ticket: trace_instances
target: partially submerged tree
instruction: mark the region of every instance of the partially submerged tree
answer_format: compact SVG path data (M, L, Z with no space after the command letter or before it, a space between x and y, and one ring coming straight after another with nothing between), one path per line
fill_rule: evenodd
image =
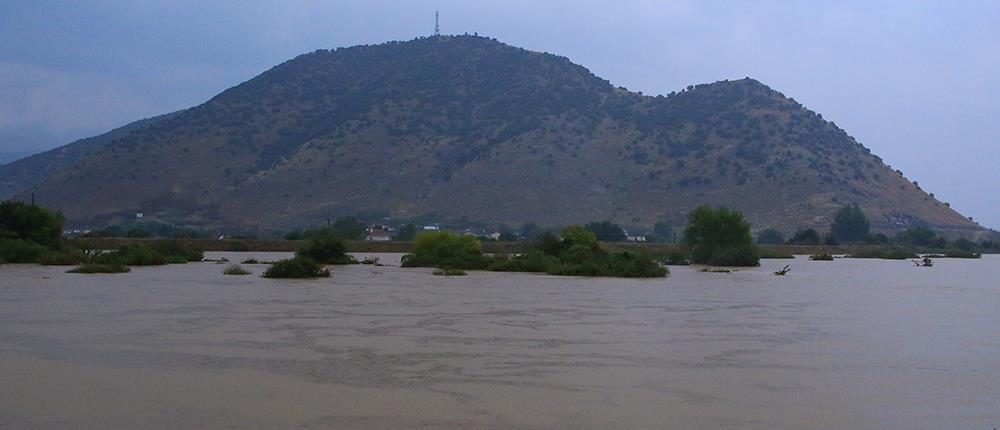
M688 215L688 224L684 232L684 240L692 249L692 262L702 264L725 266L759 266L759 260L750 231L750 226L745 220L741 213L724 208L714 209L708 206L700 206Z

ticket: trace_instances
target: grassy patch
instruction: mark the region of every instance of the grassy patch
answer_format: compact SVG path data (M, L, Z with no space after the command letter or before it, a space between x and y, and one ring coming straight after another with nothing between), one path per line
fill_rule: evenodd
M223 272L226 275L248 275L252 273L239 265L234 264L226 267Z

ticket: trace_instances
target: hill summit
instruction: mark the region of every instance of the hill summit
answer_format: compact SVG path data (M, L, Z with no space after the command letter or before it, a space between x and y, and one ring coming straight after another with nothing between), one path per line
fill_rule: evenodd
M396 218L462 219L513 224L530 221L553 226L608 218L629 225L648 225L661 220L681 225L686 214L699 204L724 205L744 212L756 228L826 227L839 206L860 203L875 229L890 232L916 225L961 234L982 231L981 227L921 190L834 124L758 81L749 78L691 86L665 96L645 96L618 88L563 57L530 51L477 36L437 36L404 42L316 51L296 57L220 94L201 105L131 127L51 169L30 183L7 180L10 191L35 192L41 202L62 210L72 223L97 224L130 217L137 212L169 222L285 228L315 224L326 218L355 213L377 213ZM0 182L20 163L45 161L49 153L0 167Z

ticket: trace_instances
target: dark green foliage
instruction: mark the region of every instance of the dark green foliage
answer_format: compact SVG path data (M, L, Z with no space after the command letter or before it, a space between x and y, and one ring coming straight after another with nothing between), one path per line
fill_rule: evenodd
M248 275L252 273L239 265L233 264L226 267L223 272L226 275Z
M158 241L153 243L149 246L172 261L179 262L170 264L177 264L185 262L197 262L204 259L204 251L194 246L185 245L174 241Z
M753 243L749 225L741 213L723 208L716 209L706 206L700 206L689 214L688 225L685 229L684 236L685 243L691 247L692 262L696 263L723 266L754 266L759 265L757 250Z
M148 246L136 244L129 244L119 248L113 255L120 263L129 266L142 266L165 265L168 261L166 257L154 249Z
M0 238L0 259L10 263L36 263L48 252L48 248L30 240L20 239L6 239Z
M818 245L822 241L820 234L814 229L805 229L801 230L798 230L788 242L791 245Z
M668 253L661 259L665 264L670 265L676 265L683 266L690 265L691 263L689 256L685 253L677 251L673 251Z
M134 228L126 232L125 236L129 238L147 238L151 236L151 234L145 230L141 228Z
M329 277L331 272L312 259L304 257L294 257L296 258L282 260L278 261L273 264L264 272L263 277L268 278L294 278L301 279Z
M858 205L843 206L835 215L833 223L831 225L831 234L838 242L849 243L863 242L869 233L870 227L868 219Z
M675 240L673 227L666 222L658 221L654 225L651 237L649 240L659 243L673 243Z
M484 269L488 263L488 259L483 254L479 243L473 236L465 235L458 235L445 231L435 231L431 232L421 232L415 237L411 253L404 256L402 262L402 267L432 267L458 269Z
M756 242L758 244L763 244L772 245L781 244L785 242L784 234L777 230L773 229L765 229L760 232L757 237Z
M933 230L922 227L913 227L897 234L894 239L899 244L923 247L944 248L946 245L946 241L937 235Z
M973 242L965 238L960 238L951 242L951 247L961 251L965 251L970 252L977 249L977 245Z
M889 238L885 234L879 233L869 233L865 239L865 243L870 244L875 244L879 245L882 244L886 244L889 242Z
M535 240L540 234L541 230L537 224L533 222L527 222L521 226L520 231L520 237L524 240Z
M618 225L606 220L607 221L596 222L592 222L583 227L594 234L599 242L621 242L626 240L626 236L624 230Z
M463 276L468 275L463 270L459 269L440 269L440 268L433 271L433 275L442 276Z
M818 255L813 255L808 259L815 261L833 261L834 257L830 254L816 254Z
M47 252L39 258L39 263L43 265L64 266L70 266L80 264L87 260L87 255L82 251L77 249L64 247L63 249L57 250L52 250Z
M499 234L498 241L503 242L512 242L518 240L517 236L510 227L504 224L498 225L496 230Z
M917 254L909 250L901 248L891 248L889 249L879 248L859 252L848 256L851 258L876 259L887 259L898 260L913 259L918 257Z
M501 255L495 256L489 263L487 270L493 271L510 272L527 272L544 273L548 267L559 263L559 259L552 255L548 255L539 248L534 247L522 254L511 256Z
M47 247L59 247L61 238L64 220L61 214L47 210L41 207L10 200L0 202L0 239L18 240L29 241Z
M75 268L68 270L67 273L93 274L104 273L125 273L130 271L130 268L123 264L114 262L110 263L97 263L87 262Z
M333 233L342 238L350 240L363 240L367 234L367 226L359 221L354 217L349 216L347 217L340 217L335 220L332 226Z
M594 233L579 226L569 226L563 230L561 239L549 234L544 234L537 239L531 248L521 255L513 256L494 256L487 269L497 271L542 272L554 275L628 277L664 277L668 270L649 257L629 252L609 252L602 249Z
M316 236L309 240L296 254L297 257L302 257L310 259L323 264L351 264L356 262L354 258L350 256L346 253L346 246L343 240L332 234L324 234L326 235Z
M403 241L411 241L415 238L417 231L417 227L413 224L404 224L397 230L395 235L394 240Z

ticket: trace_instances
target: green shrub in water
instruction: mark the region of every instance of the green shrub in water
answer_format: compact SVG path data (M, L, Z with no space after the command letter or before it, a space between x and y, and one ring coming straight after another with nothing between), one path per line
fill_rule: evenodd
M310 259L316 262L324 264L350 264L357 263L355 259L346 253L346 245L342 239L331 234L323 234L312 238L296 253L296 256Z
M304 257L294 257L296 258L282 260L278 261L273 264L264 272L263 277L268 278L295 278L302 279L328 277L330 276L330 271L322 266L314 260Z
M456 269L484 269L488 263L488 259L483 255L479 242L472 236L454 234L444 231L422 232L415 237L411 253L404 256L402 260L402 267L434 267Z
M813 255L809 257L810 260L817 261L833 261L834 257L830 254L816 254L818 255Z
M248 275L252 273L239 265L235 265L230 265L225 268L223 272L226 275Z

